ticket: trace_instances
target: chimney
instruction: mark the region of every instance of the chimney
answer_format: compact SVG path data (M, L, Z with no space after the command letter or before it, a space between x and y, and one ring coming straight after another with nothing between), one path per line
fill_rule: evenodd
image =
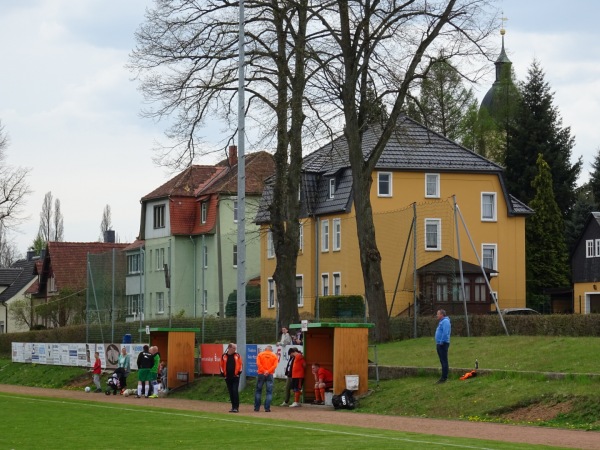
M115 231L113 230L106 230L105 229L103 238L105 243L115 243Z
M230 146L229 147L229 165L232 166L236 165L238 161L237 154L237 146L233 145L232 145Z

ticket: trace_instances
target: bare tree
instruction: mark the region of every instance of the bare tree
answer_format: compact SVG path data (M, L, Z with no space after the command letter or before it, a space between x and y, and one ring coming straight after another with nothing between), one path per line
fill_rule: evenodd
M372 173L391 135L399 131L396 127L407 93L416 81L426 76L431 63L441 54L448 60L458 57L469 64L473 57L487 53L482 44L492 28L486 14L487 0L455 0L441 1L409 0L405 2L361 0L297 1L250 0L245 3L247 12L245 25L247 55L245 86L248 97L246 116L260 133L262 145L275 138L277 171L273 203L270 210L277 262L276 276L278 298L290 303L296 301L294 281L297 250L298 189L302 149L310 136L315 141L343 132L348 143L362 268L370 317L376 324L377 341L388 340L389 329L380 255L376 243L370 198ZM172 117L175 123L167 134L175 144L162 155L163 162L174 166L191 163L202 147L200 129L207 118L220 117L233 124L238 83L237 74L238 2L177 0L157 3L136 35L139 44L132 54L130 67L139 74L142 91L157 109L145 111L150 118ZM373 117L373 105L390 106L391 113L381 115L381 137L367 155L363 154L362 134Z
M103 211L102 218L100 226L101 232L101 236L104 236L104 232L112 229L111 207L107 204L104 209Z
M54 219L53 208L53 197L51 191L48 191L45 195L40 215L39 234L44 242L45 243L51 240L54 236L54 224L53 217Z
M64 221L60 205L60 200L57 198L55 201L53 221L54 223L54 241L59 242L64 241Z
M6 229L2 223L0 223L0 267L6 268L12 266L12 264L18 260L20 256L17 248L15 243L8 238Z
M0 223L8 230L13 228L19 225L25 217L23 215L23 207L25 206L26 198L31 192L26 179L30 172L30 169L11 167L6 161L6 152L9 142L8 137L0 121Z

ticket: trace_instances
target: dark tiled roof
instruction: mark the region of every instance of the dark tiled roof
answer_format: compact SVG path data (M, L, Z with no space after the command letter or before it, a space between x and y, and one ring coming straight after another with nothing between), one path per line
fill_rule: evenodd
M4 269L0 269L0 273L7 272L5 273L10 273L10 278L12 278L12 282L5 286L9 286L0 294L0 303L5 302L13 297L33 280L37 277L34 272L35 261L19 260L10 268Z
M474 152L467 149L403 115L398 121L397 127L388 142L376 166L377 170L448 172L497 174L504 189L502 167ZM332 213L349 211L353 200L352 177L349 160L349 151L346 139L342 136L303 158L302 168L303 172L301 196L303 215ZM268 207L272 200L272 185L268 184L263 193L263 198L255 220L258 223L268 223L269 217ZM365 131L363 138L363 154L367 157L375 146L381 135L381 128L373 127ZM531 214L533 211L517 199L505 193L510 215ZM328 198L329 182L333 177L336 181L336 191L333 199Z
M448 255L446 255L421 267L417 270L419 274L454 273L460 273L460 265L458 260ZM463 274L481 274L482 270L480 266L464 261L462 263ZM486 268L485 271L488 274L497 272Z

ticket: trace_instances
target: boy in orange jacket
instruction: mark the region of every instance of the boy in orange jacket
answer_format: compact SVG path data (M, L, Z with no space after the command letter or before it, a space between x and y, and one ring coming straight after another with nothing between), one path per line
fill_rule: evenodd
M294 358L294 363L292 367L292 387L294 391L294 395L295 397L294 401L289 407L301 407L300 398L304 383L306 362L304 358L302 353L296 348L295 351L292 355Z

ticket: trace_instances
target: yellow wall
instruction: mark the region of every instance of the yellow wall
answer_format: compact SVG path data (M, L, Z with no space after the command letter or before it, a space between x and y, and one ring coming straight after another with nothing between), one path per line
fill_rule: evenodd
M394 292L408 239L413 213L412 203L416 203L417 223L417 268L448 254L455 258L459 258L452 196L454 195L469 232L469 238L459 217L458 220L462 261L479 264L470 240L481 259L482 243L497 245L498 276L491 277L491 288L498 292L498 300L501 308L525 307L525 216L509 217L506 202L497 175L440 173L440 199L429 199L425 197L425 174L421 172L394 172L392 182L392 197L377 197L377 175L375 171L371 200L374 216L378 246L382 256L382 268L389 307L393 303L392 315L397 315L413 303L412 285L413 243L411 238L400 278L399 288L393 301ZM297 273L303 275L304 305L300 312L314 313L315 275L321 293L321 274L329 273L329 292L333 294L333 272L341 273L341 294L346 295L353 294L364 295L364 286L359 256L354 209L348 214L338 214L320 217L318 221L329 220L330 250L325 252L318 251L318 261L315 255L315 225L312 219L303 219L304 247L299 257ZM266 309L267 280L275 270L275 259L266 259L266 231L261 236L261 285L263 302L262 317L275 317L275 309ZM442 227L441 251L425 251L423 237L426 218L441 219ZM496 192L497 222L481 222L481 192ZM342 229L341 250L333 251L333 222L335 218L341 219Z
M586 308L586 297L593 295L600 295L600 282L588 282L586 283L574 283L573 288L573 312L581 314L590 314L589 303L588 303Z

